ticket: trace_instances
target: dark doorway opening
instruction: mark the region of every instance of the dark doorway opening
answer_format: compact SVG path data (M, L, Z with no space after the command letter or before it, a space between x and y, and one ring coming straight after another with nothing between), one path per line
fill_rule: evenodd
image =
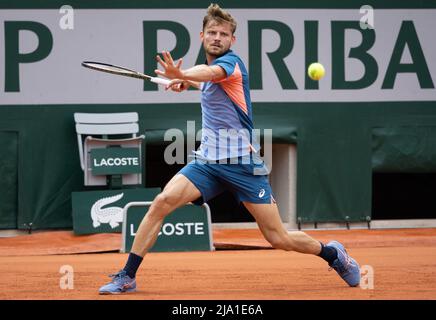
M372 220L399 219L436 219L436 173L374 173L372 184Z
M17 229L18 223L18 132L6 131L0 131L0 174L1 178L0 189L0 229Z

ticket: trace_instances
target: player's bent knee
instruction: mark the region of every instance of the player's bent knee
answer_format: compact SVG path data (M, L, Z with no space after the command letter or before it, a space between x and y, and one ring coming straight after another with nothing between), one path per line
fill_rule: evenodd
M156 212L160 212L168 214L173 210L176 208L178 201L177 197L170 195L167 194L163 192L156 196L156 197L153 202L152 207L155 207L152 209L157 209Z

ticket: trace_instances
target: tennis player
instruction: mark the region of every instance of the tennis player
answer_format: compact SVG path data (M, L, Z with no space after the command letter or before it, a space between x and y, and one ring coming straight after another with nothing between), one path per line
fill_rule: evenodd
M146 254L155 242L165 217L177 208L191 202L199 205L210 200L225 190L229 190L248 210L254 217L264 237L274 248L319 256L329 264L350 287L358 286L360 282L360 269L358 263L348 255L343 245L336 241L323 244L301 231L288 232L282 223L279 213L268 179L268 171L259 155L259 145L253 134L252 109L251 105L247 71L240 57L230 49L235 42L236 22L232 16L215 4L211 4L203 21L203 29L200 35L206 54L207 63L183 70L181 67L182 61L174 62L169 52L162 52L163 59L158 55L157 60L163 69L154 71L159 75L172 79L167 88L179 92L183 91L193 86L201 90L202 123L202 138L200 147L194 154L194 159L189 163L168 182L164 189L154 200L138 229L126 264L122 270L112 276L112 281L100 288L99 294L115 294L136 291L136 273Z

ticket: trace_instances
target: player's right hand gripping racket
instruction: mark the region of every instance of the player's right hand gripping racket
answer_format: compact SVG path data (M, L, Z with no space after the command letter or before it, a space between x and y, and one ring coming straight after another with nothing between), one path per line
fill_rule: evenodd
M170 80L165 79L157 77L153 77L139 72L122 67L104 63L99 62L87 61L82 62L82 66L92 69L113 74L119 75L136 78L150 81L159 84L166 86L170 83Z

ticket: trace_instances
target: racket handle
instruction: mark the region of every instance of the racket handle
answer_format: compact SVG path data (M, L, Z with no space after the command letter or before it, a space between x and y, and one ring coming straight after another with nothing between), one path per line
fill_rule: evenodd
M153 78L150 78L151 83L152 82L166 86L170 83L170 80L165 79L156 77L151 77Z

